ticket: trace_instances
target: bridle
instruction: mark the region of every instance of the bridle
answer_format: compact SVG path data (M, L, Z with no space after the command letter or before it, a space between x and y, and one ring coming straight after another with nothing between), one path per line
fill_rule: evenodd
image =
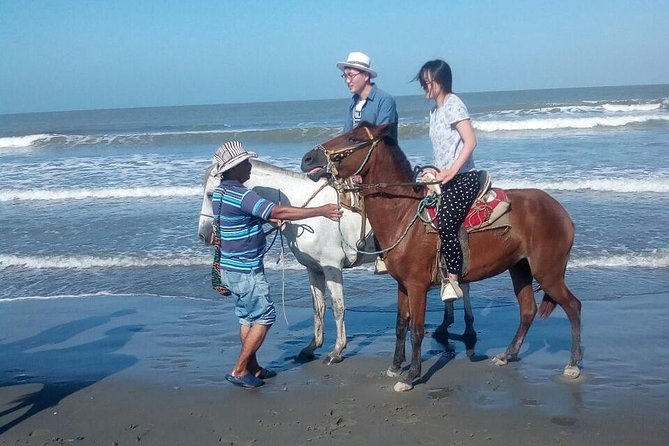
M430 183L407 182L395 183L363 184L358 183L354 189L346 189L343 185L344 180L339 176L339 172L337 167L342 160L359 150L371 146L361 164L354 173L349 176L349 179L361 173L369 161L375 149L385 136L375 137L367 127L363 127L367 132L369 139L335 150L328 150L321 144L317 145L315 149L322 152L326 159L326 172L330 174L333 181L340 185L336 187L338 200L340 200L340 194L345 191L352 191L360 193L362 189L375 188L381 188L399 186L423 186ZM424 197L420 202L415 215L397 240L387 248L375 251L365 251L361 250L356 246L352 246L347 242L341 228L341 220L339 223L339 228L343 243L360 254L373 255L384 255L395 248L403 241L414 224L419 219L424 221L421 215L424 206L435 204L429 201L433 198ZM362 215L363 219L367 217Z
M351 176L358 175L365 168L378 144L384 137L375 137L367 127L363 128L367 132L369 139L357 142L351 145L338 149L327 149L321 144L317 145L316 149L322 152L326 159L326 172L330 173L335 180L341 180L337 166L344 159L357 151L365 148L371 145L371 146L361 164L355 172Z
M318 144L315 149L323 153L326 159L325 171L331 175L331 179L340 185L337 190L343 192L351 192L360 191L364 189L380 189L392 187L410 186L417 187L423 187L429 185L441 184L441 181L420 181L368 184L356 183L354 187L343 187L344 179L339 176L338 166L341 161L355 152L371 145L363 161L356 171L349 176L349 178L353 177L361 173L366 166L379 142L384 139L384 136L375 137L367 127L363 127L370 139L357 142L354 144L338 149L326 149L322 144Z

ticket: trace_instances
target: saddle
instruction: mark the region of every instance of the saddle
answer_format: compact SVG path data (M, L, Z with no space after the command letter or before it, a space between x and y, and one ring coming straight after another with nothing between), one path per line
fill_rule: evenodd
M479 191L476 198L467 213L463 225L465 230L469 233L492 229L505 226L510 226L508 218L499 222L500 218L506 215L510 208L510 202L504 190L500 188L493 188L490 175L485 171L479 171ZM435 205L423 208L422 220L429 223L428 232L437 232L438 220L436 203ZM431 184L426 186L426 196L431 195L441 195L441 189L439 184ZM432 174L428 172L423 178L426 182L431 180Z
M463 253L463 276L467 274L469 261L469 247L468 238L470 233L479 232L502 228L510 228L511 226L508 214L511 204L505 191L500 188L493 188L491 178L487 171L479 171L479 191L476 198L467 213L463 224L460 228L458 236ZM426 223L426 232L438 233L437 204L433 206L425 207L422 211L421 219ZM440 197L441 193L441 188L439 184L429 184L424 188L426 196L433 195ZM423 174L423 169L417 169L416 178L422 178L426 183L435 178L428 166ZM433 280L436 284L441 282L441 256L437 254ZM440 252L439 245L436 253ZM435 202L439 200L431 200Z

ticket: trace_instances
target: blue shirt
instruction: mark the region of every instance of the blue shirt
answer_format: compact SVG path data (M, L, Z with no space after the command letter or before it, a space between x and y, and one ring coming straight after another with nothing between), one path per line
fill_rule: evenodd
M372 88L361 111L361 115L360 122L365 121L375 125L390 123L395 123L391 131L391 135L397 142L397 129L398 117L395 100L391 95L380 89L373 83ZM357 93L352 98L344 124L344 133L349 132L353 127L353 111L360 97Z
M212 197L212 204L214 217L218 223L218 235L221 240L221 255L220 264L221 268L230 271L245 273L254 272L263 272L263 258L266 240L262 226L263 222L269 220L270 216L275 204L261 197L255 192L245 187L239 182L235 180L222 180L220 184L215 190Z

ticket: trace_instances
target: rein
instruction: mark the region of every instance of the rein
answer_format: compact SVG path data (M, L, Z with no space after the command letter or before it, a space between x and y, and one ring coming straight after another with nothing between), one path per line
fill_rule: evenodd
M441 184L441 181L429 181L427 182L408 182L386 183L378 183L370 184L360 183L356 183L356 187L350 188L343 188L342 190L345 192L354 192L359 191L363 189L380 189L393 187L410 186L416 187L417 186L423 186Z
M341 228L341 222L339 222L339 230L342 242L355 251L360 254L367 255L378 255L387 253L399 245L407 235L411 228L419 218L426 223L431 223L431 220L425 220L422 215L425 208L432 207L439 204L440 197L432 195L423 198L419 203L415 214L411 221L395 243L393 243L390 247L376 251L366 251L360 250L357 246L353 246L347 242ZM340 201L340 196L337 192L338 205Z
M318 145L317 149L323 152L326 158L327 164L327 170L337 182L342 182L336 164L356 151L371 145L362 163L358 168L350 177L357 175L363 170L369 161L374 150L383 137L374 137L370 130L364 127L370 139L336 150L328 150L322 145ZM415 214L411 221L397 240L392 245L387 248L376 251L365 251L361 250L356 246L352 246L346 241L341 226L341 221L339 221L339 231L341 236L342 242L355 251L360 254L367 255L382 255L387 253L398 246L404 239L412 227L419 218L423 221L422 212L426 207L431 207L438 203L439 198L431 195L420 200ZM440 184L440 181L420 182L412 182L384 183L367 184L359 183L353 188L336 188L338 204L341 205L341 192L356 192L360 193L363 189L380 189L392 187L411 186L423 186L435 184Z

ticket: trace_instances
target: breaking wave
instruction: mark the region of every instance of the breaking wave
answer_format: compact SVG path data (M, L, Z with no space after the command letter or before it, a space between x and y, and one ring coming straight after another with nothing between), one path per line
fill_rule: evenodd
M123 255L117 256L100 257L83 255L67 256L30 256L8 255L0 255L0 268L55 269L86 269L109 268L136 268L169 267L210 266L212 261L212 255L196 255L148 257ZM583 257L572 257L569 262L569 268L623 268L632 267L655 268L669 268L669 249L656 249L648 251L613 254L591 255ZM286 257L284 261L277 261L276 253L268 253L265 258L265 268L270 271L293 270L306 269L292 257ZM358 268L367 269L372 268L366 264Z

